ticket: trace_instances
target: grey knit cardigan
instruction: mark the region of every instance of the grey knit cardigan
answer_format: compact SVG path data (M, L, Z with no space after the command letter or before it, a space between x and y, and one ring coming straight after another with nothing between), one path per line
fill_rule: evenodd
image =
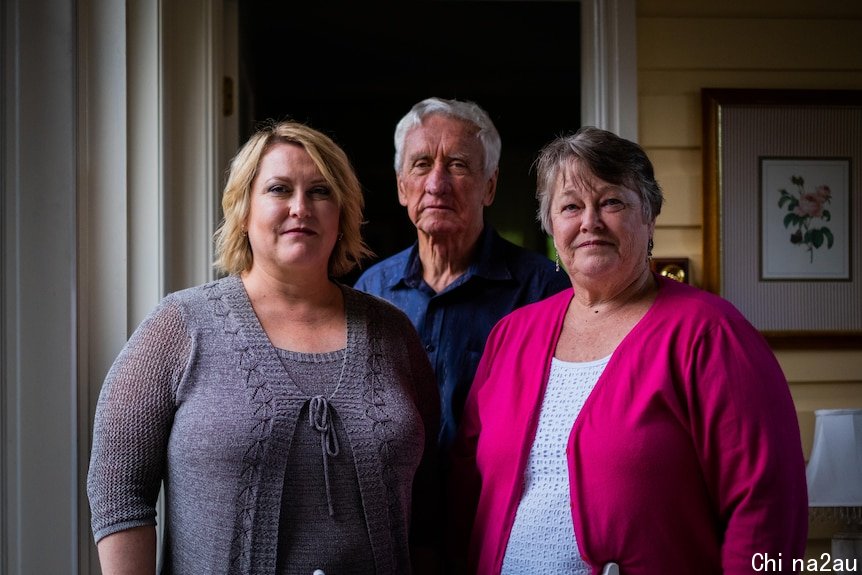
M88 481L93 533L96 541L117 531L155 523L157 495L164 480L166 507L164 573L275 573L278 531L287 456L300 411L310 398L293 383L255 315L241 280L236 275L168 295L136 330L112 366L99 396ZM435 449L439 420L439 396L431 368L412 323L399 309L379 299L342 285L347 316L347 359L340 389L331 402L342 421L352 449L376 573L408 573L411 509L417 503L412 522L425 522L424 513L437 505Z

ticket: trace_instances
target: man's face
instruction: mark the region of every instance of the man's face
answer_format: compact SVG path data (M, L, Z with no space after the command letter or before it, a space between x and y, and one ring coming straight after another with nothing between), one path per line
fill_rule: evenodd
M422 124L411 129L406 135L403 154L404 162L397 176L399 202L407 208L408 215L418 231L442 240L444 236L477 233L482 229L484 208L493 202L498 171L487 176L484 169L484 150L476 134L477 128L468 122L439 115L425 117Z

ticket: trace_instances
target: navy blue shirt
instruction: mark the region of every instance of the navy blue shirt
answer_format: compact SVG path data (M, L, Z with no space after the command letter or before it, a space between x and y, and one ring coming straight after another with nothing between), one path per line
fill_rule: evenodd
M543 255L522 248L500 237L492 227L486 225L480 237L475 258L468 271L438 294L423 279L417 244L372 266L360 276L354 288L386 299L405 312L417 329L436 374L441 397L441 426L439 445L446 452L454 438L466 398L490 331L500 319L518 307L540 300L571 286L568 276L563 270L556 272L553 262Z

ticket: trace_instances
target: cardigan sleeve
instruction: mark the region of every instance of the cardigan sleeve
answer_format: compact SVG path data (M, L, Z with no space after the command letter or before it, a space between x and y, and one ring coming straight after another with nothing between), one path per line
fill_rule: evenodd
M697 388L688 395L689 411L692 415L692 432L708 487L717 504L717 510L725 532L722 547L722 570L727 574L751 572L753 555L759 553L786 559L803 557L806 543L808 518L805 472L797 417L786 380L772 352L760 334L742 316L730 315L725 323L708 330L696 345L691 356L690 379Z
M92 529L96 542L113 533L136 527L155 524L155 507L164 470L167 443L174 411L175 390L189 360L191 342L178 306L163 303L137 328L112 365L102 386L96 409L93 442L87 484L87 489L92 515Z
M520 308L501 319L490 332L467 399L458 435L451 450L447 505L449 510L448 554L456 572L483 573L497 571L520 496L524 468L534 432L551 359L573 291L568 289L546 299Z

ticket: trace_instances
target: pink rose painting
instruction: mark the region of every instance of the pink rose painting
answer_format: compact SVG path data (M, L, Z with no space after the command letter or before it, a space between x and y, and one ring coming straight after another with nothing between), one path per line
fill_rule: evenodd
M831 213L825 206L831 202L831 191L828 185L820 185L812 192L806 191L804 177L795 175L789 178L797 190L791 191L784 189L778 190L780 196L778 202L779 208L786 208L787 212L783 220L784 227L793 230L789 238L791 243L805 248L809 254L809 261L813 262L814 250L821 248L825 244L827 249L831 249L834 244L834 238L830 229L822 224L831 220Z

